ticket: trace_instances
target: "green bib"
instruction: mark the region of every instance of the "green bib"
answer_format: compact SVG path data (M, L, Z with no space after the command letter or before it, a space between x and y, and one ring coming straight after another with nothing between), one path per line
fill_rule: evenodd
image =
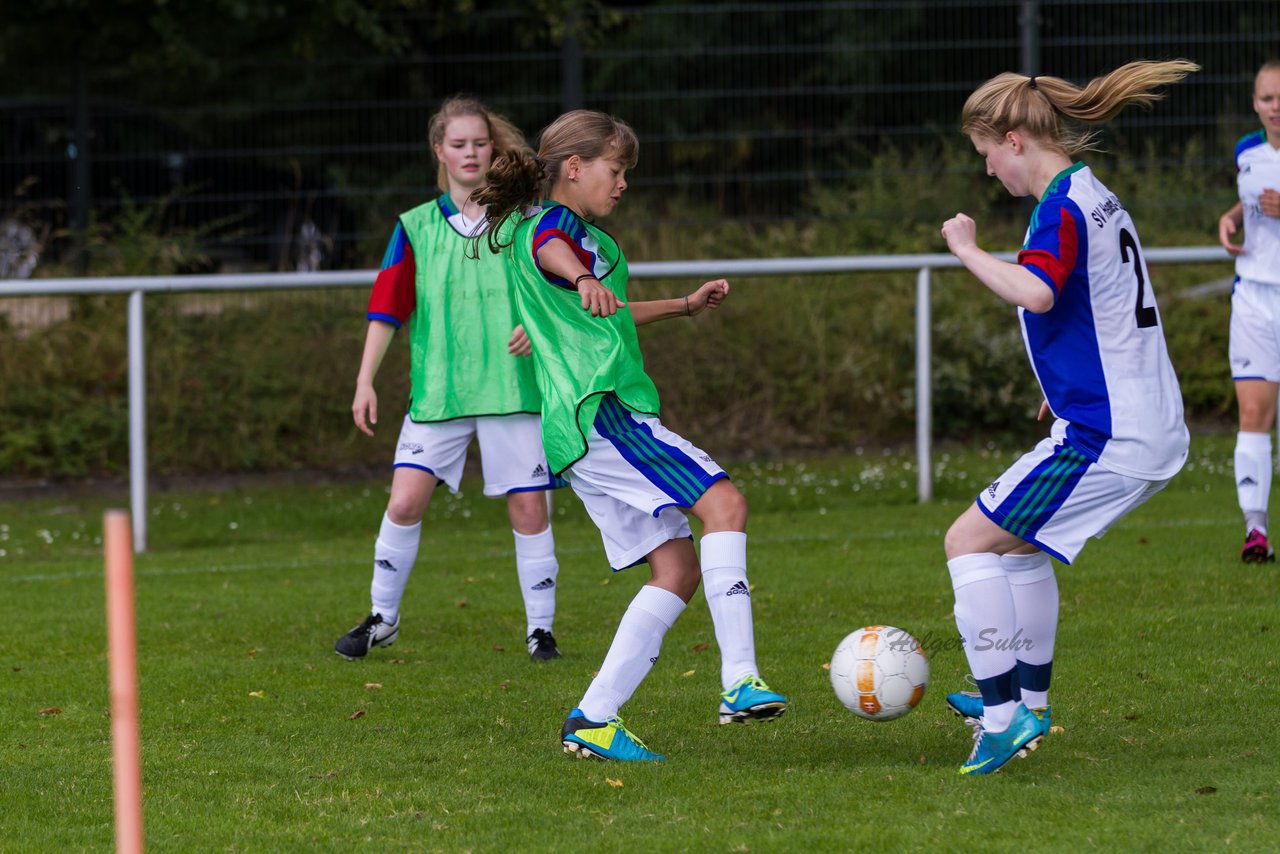
M532 345L537 382L542 398L542 433L545 452L552 471L558 476L586 453L586 442L603 394L612 393L628 408L641 414L658 415L659 399L656 388L644 370L631 308L625 306L610 318L594 317L582 308L578 289L550 283L536 265L532 245L539 220L549 215L557 217L574 216L563 206L554 204L518 224L512 246L517 304ZM622 301L626 302L627 262L615 240L606 231L575 217L586 230L583 247L596 255L591 272Z
M402 214L400 220L414 255L416 275L416 306L409 322L411 357L411 395L409 414L415 422L435 422L467 417L540 412L541 404L531 359L508 354L506 345L518 321L510 266L504 257L490 253L482 240L478 260L465 257L470 238L462 232L459 212L446 194L438 199Z

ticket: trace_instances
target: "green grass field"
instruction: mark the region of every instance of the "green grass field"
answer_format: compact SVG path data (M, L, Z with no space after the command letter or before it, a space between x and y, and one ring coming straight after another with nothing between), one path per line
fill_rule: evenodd
M623 712L630 726L669 761L642 767L576 761L560 753L558 729L603 658L618 618L645 575L642 569L610 574L595 530L569 491L557 493L555 527L562 569L556 629L564 659L535 666L523 649L524 622L503 505L483 499L473 477L458 498L439 492L404 604L401 640L355 664L332 654L333 640L366 614L372 540L386 500L385 481L337 486L261 487L152 496L151 551L136 560L146 840L151 851L431 851L1274 850L1280 835L1280 758L1277 754L1280 568L1242 566L1228 438L1197 439L1189 466L1166 490L1059 573L1063 606L1052 699L1056 732L1037 752L990 778L961 779L956 772L971 746L968 730L944 708L944 693L964 687L965 662L955 640L941 534L974 493L1016 455L1010 449L940 455L936 504L914 503L915 473L904 457L870 452L831 459L728 467L751 501L750 554L759 660L769 682L792 698L789 712L774 724L717 727L718 653L701 593L666 638L662 659ZM103 508L123 499L64 498L0 504L0 709L5 723L0 762L0 850L110 850L113 830L100 522ZM891 723L864 722L838 705L822 666L844 633L877 621L905 627L933 646L930 690L916 712Z

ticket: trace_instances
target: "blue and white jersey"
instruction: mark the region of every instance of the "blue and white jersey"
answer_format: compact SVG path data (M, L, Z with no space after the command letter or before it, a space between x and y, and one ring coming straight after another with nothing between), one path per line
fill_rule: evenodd
M1056 420L1052 435L1069 443L1099 465L1120 474L1147 480L1168 479L1184 465L1189 442L1179 384L1167 351L1154 296L1133 221L1120 202L1083 163L1077 163L1054 178L1036 208L1018 262L1055 291L1055 305L1040 315L1018 308L1025 344L1035 373Z
M1236 258L1236 273L1241 278L1269 284L1280 285L1280 219L1263 214L1259 205L1259 198L1263 190L1268 188L1280 190L1280 151L1269 144L1265 130L1260 130L1243 137L1236 145L1235 156L1239 197L1243 207L1244 243L1245 253Z
M534 264L548 282L570 290L576 289L575 285L567 280L544 271L537 257L538 251L551 239L562 239L574 253L581 264L595 276L603 278L614 268L609 259L602 257L600 245L587 229L581 218L569 208L556 202L544 202L542 207L531 213L526 213L525 218L532 218L533 214L541 217L536 225L532 246Z

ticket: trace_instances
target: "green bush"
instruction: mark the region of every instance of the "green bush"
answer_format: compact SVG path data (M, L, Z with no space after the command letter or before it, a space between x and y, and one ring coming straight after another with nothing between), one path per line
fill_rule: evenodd
M719 457L911 442L914 432L914 272L736 279L729 299L717 313L647 326L639 332L648 367L662 394L665 421ZM407 396L407 347L399 334L379 374L381 423L376 440L367 440L352 427L349 406L365 330L363 289L146 297L149 454L152 472L164 474L303 468L324 470L388 465ZM612 228L632 260L945 252L938 227L958 209L976 216L981 245L994 251L1018 248L1030 209L986 176L966 140L948 138L908 155L884 154L856 184L814 189L817 223L689 229L684 223L697 214L669 201L630 199ZM78 299L68 320L37 327L0 322L0 476L77 476L123 472L127 467L125 299ZM1046 429L1033 420L1041 400L1024 352L1014 312L962 270L935 274L932 366L935 434L940 440L1028 440ZM1232 274L1223 264L1152 269L1171 354L1180 375L1189 415L1197 422L1229 423L1234 401L1226 363L1228 296L1196 297L1191 287ZM1146 157L1127 170L1098 169L1135 215L1145 246L1211 244L1216 216L1200 223L1207 197L1227 208L1232 188L1206 179L1195 148L1170 161ZM137 229L116 235L107 265L112 273L155 272L181 254L156 250L168 240ZM632 300L686 294L700 282L633 280Z

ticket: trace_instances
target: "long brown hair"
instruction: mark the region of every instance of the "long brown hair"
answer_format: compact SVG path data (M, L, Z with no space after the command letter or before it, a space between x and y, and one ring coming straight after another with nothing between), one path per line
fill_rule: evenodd
M527 150L517 150L495 157L486 176L486 186L477 191L474 199L486 209L487 228L483 231L491 252L496 253L511 243L513 237L503 242L500 228L511 216L519 217L525 208L536 204L545 197L560 176L565 162L575 155L586 161L607 157L615 158L632 168L638 158L638 140L634 131L626 122L605 113L587 110L576 110L561 115L541 132L536 155Z
M427 137L433 153L436 146L441 145L449 122L458 117L469 116L479 117L486 123L492 145L494 159L520 151L528 151L529 147L520 130L503 116L492 111L478 99L464 95L455 95L446 99L429 121ZM437 183L442 192L449 192L447 169L438 159Z
M1148 108L1163 96L1155 92L1157 88L1177 82L1201 67L1187 60L1162 61L1134 61L1094 80L1082 88L1056 77L1025 75L1007 72L990 79L969 96L962 111L962 132L998 140L1011 130L1019 129L1070 156L1096 148L1096 132L1069 126L1063 118L1087 124L1096 124L1108 121L1133 102Z

